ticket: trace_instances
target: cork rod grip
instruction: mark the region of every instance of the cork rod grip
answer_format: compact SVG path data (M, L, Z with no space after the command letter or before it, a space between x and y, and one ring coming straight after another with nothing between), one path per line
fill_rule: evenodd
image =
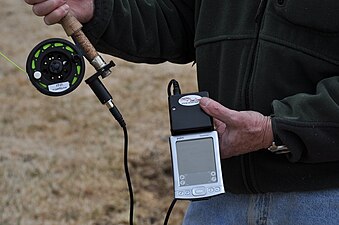
M63 27L67 35L73 37L81 47L83 49L85 56L89 62L92 62L98 55L97 51L95 49L81 29L82 29L82 25L74 16L69 13L60 21L60 23Z

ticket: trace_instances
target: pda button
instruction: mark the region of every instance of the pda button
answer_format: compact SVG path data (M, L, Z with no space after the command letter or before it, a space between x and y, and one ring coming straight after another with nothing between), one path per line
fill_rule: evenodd
M204 187L196 187L198 188L193 188L192 190L192 194L195 196L201 196L206 195L206 188Z

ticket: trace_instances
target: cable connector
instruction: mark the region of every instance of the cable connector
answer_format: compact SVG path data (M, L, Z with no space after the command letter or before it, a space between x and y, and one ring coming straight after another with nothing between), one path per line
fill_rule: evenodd
M105 66L102 70L93 75L85 81L90 87L97 97L101 103L106 105L113 116L117 121L121 127L126 127L126 124L121 114L116 106L114 105L111 94L109 92L99 78L99 77L103 72L107 71L110 67L114 66L114 63L111 61L109 65Z
M173 95L180 95L181 93L180 85L179 85L178 81L177 81L174 79L172 79L169 83L167 89L168 96L171 96L172 95L171 88L173 85Z
M112 100L111 98L109 101L104 104L106 105L113 116L119 124L121 127L125 127L126 125L126 124L121 113L120 113L118 109L114 104Z

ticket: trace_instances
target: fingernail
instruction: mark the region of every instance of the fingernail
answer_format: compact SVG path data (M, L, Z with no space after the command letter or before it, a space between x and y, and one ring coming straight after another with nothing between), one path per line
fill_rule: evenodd
M44 21L46 25L51 25L51 22L50 21L45 18L47 17L44 17Z
M201 98L199 102L200 102L200 106L205 107L207 107L209 104L211 100L209 98L205 97L204 97L202 98Z

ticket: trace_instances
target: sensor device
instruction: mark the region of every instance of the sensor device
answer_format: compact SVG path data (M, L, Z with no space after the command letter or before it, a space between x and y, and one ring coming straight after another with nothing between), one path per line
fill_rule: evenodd
M174 196L177 199L195 200L204 199L224 193L224 189L220 158L218 138L217 132L214 129L212 118L203 111L199 105L199 100L203 97L208 97L208 92L198 92L185 94L177 93L168 96L171 129L170 144L172 161Z

